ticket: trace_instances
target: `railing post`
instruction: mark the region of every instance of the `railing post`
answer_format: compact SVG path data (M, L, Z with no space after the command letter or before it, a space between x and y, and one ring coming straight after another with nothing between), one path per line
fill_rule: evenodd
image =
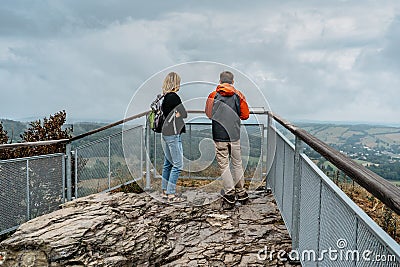
M145 155L146 161L146 181L145 190L150 190L151 188L150 169L150 127L149 123L146 123L146 137L145 135L146 141L145 140L146 146L146 157ZM147 119L146 121L148 121Z
M189 150L188 169L189 170L188 177L191 178L191 159L193 158L192 153L192 124L189 124Z
M72 197L72 169L71 171L72 165L72 160L71 147L71 143L67 143L66 146L66 167L67 193L67 201L71 201Z
M65 181L66 177L65 174L66 176L65 167L65 156L64 154L61 158L62 170L62 203L65 203Z
M108 137L108 189L112 188L111 187L111 137Z
M30 220L30 189L29 172L29 159L27 159L26 162L26 183L27 189L26 187L27 201L27 211L26 218L27 216L27 221Z
M274 132L272 128L273 120L272 114L268 111L267 132L267 142L266 161L266 172L267 172L265 184L265 191L269 193L273 191L272 190L268 185L268 174L271 169L273 163L274 157L274 145L275 141L273 137Z
M154 131L154 146L153 163L153 178L155 179L157 175L156 164L157 166L157 161L156 156L157 158L157 135Z
M144 133L143 135L144 130L142 126L140 129L140 180L143 179L143 146L144 144L143 139Z
M265 145L264 138L264 132L265 128L263 123L260 128L261 129L261 133L260 152L260 179L262 182L263 176L263 165L264 149L264 143Z
M301 192L301 165L300 154L302 153L303 145L301 140L297 135L295 138L295 143L294 166L293 189L292 217L292 250L298 250L299 246L299 241L300 219L300 214Z
M75 170L73 171L75 171L74 188L75 186L75 199L78 198L78 150L76 147L75 152L75 156L74 154L75 160Z

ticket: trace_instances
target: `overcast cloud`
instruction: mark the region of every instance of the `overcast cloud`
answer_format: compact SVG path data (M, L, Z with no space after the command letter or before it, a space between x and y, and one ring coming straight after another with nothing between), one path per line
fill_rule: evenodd
M121 119L134 92L151 75L169 66L188 61L204 60L220 62L237 68L253 79L265 94L273 111L291 120L361 121L399 123L400 105L400 2L396 0L372 1L272 1L187 1L67 0L27 1L3 0L0 7L0 118L20 119L47 116L65 108L70 121L108 121Z

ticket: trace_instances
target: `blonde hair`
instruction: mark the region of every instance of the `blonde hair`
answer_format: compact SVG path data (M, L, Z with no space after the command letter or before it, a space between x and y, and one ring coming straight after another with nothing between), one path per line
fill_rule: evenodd
M174 72L170 72L165 78L163 83L162 88L164 94L171 92L178 92L180 88L180 83L181 79L179 75L178 74Z

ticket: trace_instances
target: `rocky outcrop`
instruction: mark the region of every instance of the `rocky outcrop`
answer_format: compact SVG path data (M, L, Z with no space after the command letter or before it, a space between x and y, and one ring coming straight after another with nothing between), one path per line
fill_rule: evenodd
M147 194L108 193L93 195L64 204L60 210L34 219L22 225L15 234L1 243L0 250L5 257L4 266L267 266L289 265L275 257L265 260L259 260L258 252L266 247L271 250L290 250L290 239L272 197L252 193L250 204L237 206L230 210L221 210L221 200L200 206L172 206L161 202Z

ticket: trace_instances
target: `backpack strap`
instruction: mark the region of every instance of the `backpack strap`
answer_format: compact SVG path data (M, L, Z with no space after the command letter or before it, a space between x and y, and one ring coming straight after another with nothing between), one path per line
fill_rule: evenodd
M164 98L165 94L158 94L155 100L151 103L150 107L152 110L156 110L157 108L157 104Z

